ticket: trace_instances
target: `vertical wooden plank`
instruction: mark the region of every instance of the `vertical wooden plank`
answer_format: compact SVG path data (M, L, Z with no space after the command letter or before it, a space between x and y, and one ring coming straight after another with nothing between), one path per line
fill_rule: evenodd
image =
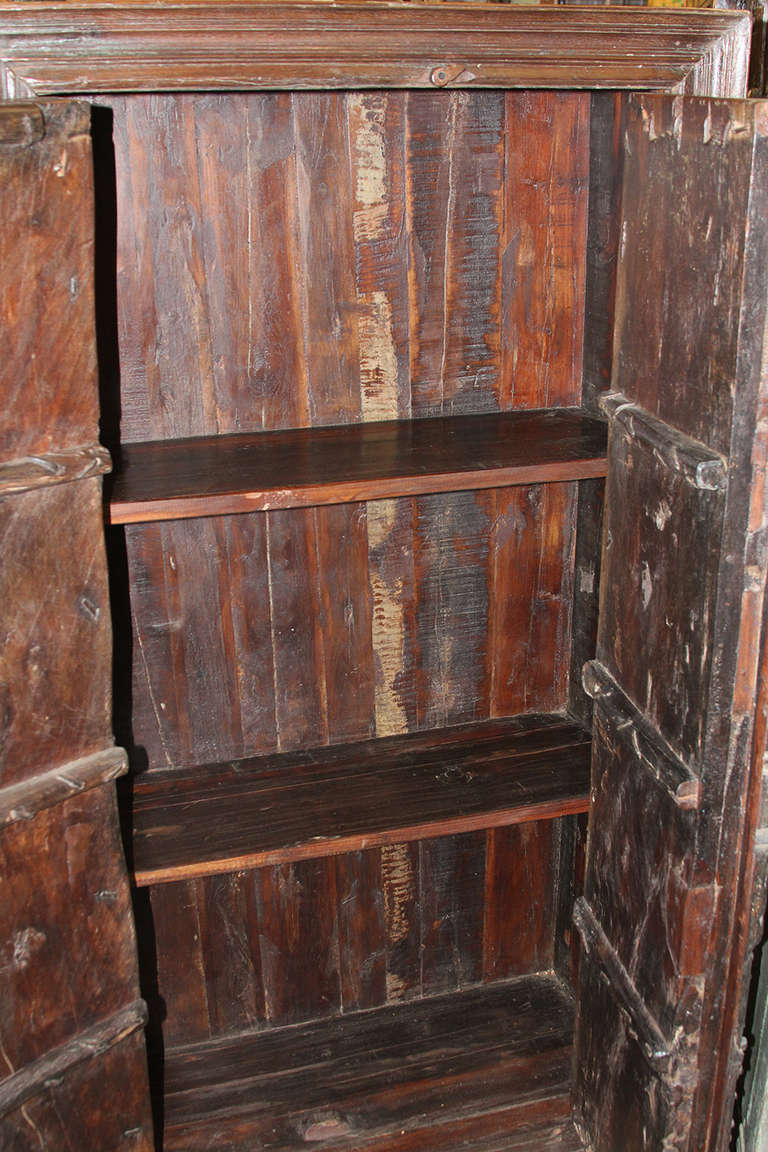
M506 98L505 237L503 259L502 354L502 408L539 407L579 403L581 393L586 236L587 230L589 152L589 95L585 93L508 92Z
M538 821L489 831L487 845L483 974L486 980L504 979L520 974L551 969L554 960L553 855L553 830L551 821Z
M322 643L316 632L316 559L313 509L272 512L266 514L270 601L275 684L275 701L278 748L284 750L327 743L327 728Z
M368 584L368 545L364 504L348 504L314 509L317 555L318 591L322 634L328 737L331 742L366 738L375 732L374 683L371 637L371 608Z
M331 1015L341 1008L335 865L332 857L259 870L254 874L260 930L261 959L267 1020L274 1026Z
M202 950L199 903L200 885L195 880L176 883L156 885L150 891L152 914L154 924L158 990L164 1004L163 1036L166 1047L210 1038L210 1025Z
M339 936L341 1001L343 1012L350 1012L384 1005L387 993L385 901L383 884L381 850L376 849L336 856L336 887L339 909Z
M446 275L444 331L441 365L442 410L447 413L487 411L497 407L500 388L501 248L503 205L505 94L491 91L469 91L453 97L457 104L457 132L450 161L449 206L453 195L453 212L446 220Z
M409 265L409 299L411 355L411 392L412 414L419 417L439 414L442 409L448 318L446 310L450 230L455 211L456 183L451 171L463 93L419 93L408 96L406 108L407 217L406 223L411 251Z
M127 440L208 434L217 432L216 407L211 366L211 338L206 296L206 273L202 249L202 208L198 178L195 124L195 95L134 95L123 101L124 123L116 122L115 140L118 193L118 217L131 223L118 229L118 322L121 351L121 371L125 384L121 438ZM184 389L174 388L177 380L184 380ZM124 269L129 283L121 282Z
M266 514L253 514L220 518L220 526L225 552L233 636L234 662L240 717L242 755L250 755L275 751L277 746L275 703L275 677L272 646L271 607L268 573Z
M207 95L199 94L192 99L190 111L194 124L195 166L188 164L188 178L196 177L200 203L200 255L204 271L202 290L210 335L210 364L216 431L223 432L250 430L254 427L252 413L259 411L258 398L250 380L249 281L251 250L253 243L250 208L251 193L247 157L249 103L247 99L226 94Z
M422 942L422 995L429 995L460 988L481 980L483 965L483 903L484 897L486 835L483 831L419 842L420 867L422 882Z
M250 285L248 301L249 346L248 374L255 392L253 410L238 411L236 426L245 430L248 422L267 429L310 425L306 358L304 302L306 272L301 255L297 182L296 140L291 93L285 93L251 94L247 97L247 164L250 205L248 224Z
M499 364L500 278L499 243L501 236L504 102L501 94L484 92L428 93L410 94L407 107L408 225L411 246L410 283L412 405L414 415L487 410L496 406Z
M347 100L351 157L351 176L354 193L354 229L362 419L369 420L404 418L410 416L410 387L408 289L408 250L405 220L405 92L349 93Z
M446 496L426 496L415 500L417 520L414 555L417 605L418 675L418 725L426 728L464 721L488 715L488 686L485 657L488 623L488 521L486 496L471 493Z
M420 950L420 878L418 845L404 843L385 847L381 851L381 864L387 938L386 971L386 989L388 1002L396 1002L416 998L421 993Z
M575 485L554 484L499 490L494 494L495 512L490 545L492 561L492 622L491 715L507 715L521 712L555 710L564 706L568 671L572 575L573 524Z
M626 98L616 93L593 92L590 97L589 197L586 262L584 356L583 369L583 406L595 411L600 394L609 388L612 368L614 319L622 188L624 107Z
M346 99L343 93L293 93L292 101L296 138L300 252L304 278L304 320L306 360L309 383L309 409L311 424L338 424L360 419L361 410L354 268L353 211Z
M203 878L198 882L200 939L210 1033L214 1036L258 1028L265 1019L264 994L261 977L261 959L259 933L253 888L253 875L247 871Z

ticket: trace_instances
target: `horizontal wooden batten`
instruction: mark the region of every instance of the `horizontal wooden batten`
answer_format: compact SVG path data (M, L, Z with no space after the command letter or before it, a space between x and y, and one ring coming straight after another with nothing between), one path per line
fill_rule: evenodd
M118 747L108 747L91 755L65 764L24 781L0 788L0 827L33 819L38 813L74 796L113 780L124 774L128 767L127 755L123 749Z
M645 1058L654 1071L664 1070L671 1056L671 1047L658 1024L644 1003L630 975L611 944L590 905L582 896L575 903L573 921L578 932L587 958L598 967L614 999L626 1016L631 1030L638 1042Z
M147 1009L144 1000L137 1000L104 1020L99 1022L33 1062L13 1073L0 1083L0 1116L4 1116L35 1096L60 1081L75 1067L102 1054L117 1045L144 1026L147 1021Z
M529 716L250 759L208 767L151 772L137 779L134 798L134 871L136 883L142 885L348 852L375 846L513 824L587 811L589 780L589 737L581 727L558 715Z
M669 794L677 806L684 810L696 810L699 804L701 785L700 780L626 695L605 667L597 659L585 663L583 674L584 687L589 696L597 702L605 714L611 731L630 746L635 759Z
M554 976L535 976L299 1026L247 1034L165 1052L164 1148L169 1152L225 1146L238 1152L255 1147L283 1152L317 1142L329 1150L356 1148L478 1152L482 1149L560 1149L565 1152L582 1147L568 1117L573 1002Z
M0 56L17 84L36 93L303 88L477 86L647 88L668 89L684 83L702 63L716 56L724 94L743 95L746 85L746 53L750 24L747 13L539 8L508 11L493 4L385 4L173 3L162 5L123 3L7 3L0 14Z
M604 424L570 408L362 424L130 444L122 448L110 500L110 522L119 524L320 505L604 476L606 472L606 433Z

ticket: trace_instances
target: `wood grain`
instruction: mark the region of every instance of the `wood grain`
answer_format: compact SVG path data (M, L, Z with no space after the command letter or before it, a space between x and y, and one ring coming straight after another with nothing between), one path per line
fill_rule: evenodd
M138 883L153 883L281 861L299 860L371 846L527 820L537 815L582 811L585 805L585 736L581 729L556 717L529 716L508 721L462 727L410 737L379 740L180 771L149 773L137 782L134 798L134 866Z
M566 1119L571 1008L556 979L535 976L488 989L479 989L288 1030L188 1047L169 1055L166 1142L169 1149L202 1147L224 1123L232 1149L252 1147L255 1140L272 1149L292 1149L300 1141L323 1138L325 1146L402 1149L498 1148L504 1139L514 1141L518 1124L522 1135L534 1121Z
M545 7L508 12L490 5L452 4L448 21L442 7L392 7L371 3L319 10L312 5L228 3L224 6L175 4L173 17L144 4L125 4L118 8L95 3L66 8L66 27L80 30L79 37L61 38L61 15L47 6L10 8L4 17L1 60L13 71L14 80L35 92L213 90L272 88L440 87L447 84L536 87L674 88L691 75L689 91L744 96L748 69L749 20L747 14L703 11L559 11Z
M534 413L523 412L402 422L387 422L250 436L214 437L125 445L121 451L110 499L110 519L115 524L338 503L377 498L479 489L604 475L604 431L601 424L570 410L544 410Z

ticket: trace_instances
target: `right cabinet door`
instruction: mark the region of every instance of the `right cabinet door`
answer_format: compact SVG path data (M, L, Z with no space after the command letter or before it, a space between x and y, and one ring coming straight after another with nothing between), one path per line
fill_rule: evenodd
M768 420L768 103L643 95L628 99L612 389L603 404L611 424L597 654L584 670L585 685L595 700L591 812L585 891L574 912L581 943L575 1096L576 1118L596 1152L726 1149L740 1064L744 977L749 958L754 834L758 819L764 728L755 724L766 585L766 520L763 487Z

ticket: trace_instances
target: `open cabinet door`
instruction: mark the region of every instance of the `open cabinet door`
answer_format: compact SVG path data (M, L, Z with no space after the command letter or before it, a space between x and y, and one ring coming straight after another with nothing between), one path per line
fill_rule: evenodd
M99 446L93 278L93 208L89 106L55 102L0 105L0 312L2 327L0 430L0 482L2 646L0 650L0 1055L0 1148L11 1150L145 1150L153 1147L143 1032L145 1009L139 997L132 911L117 818L114 778L125 769L125 753L113 746L111 732L111 631L103 532L101 474L109 468L108 454Z
M740 1070L743 976L749 950L753 855L765 729L755 722L766 583L764 464L766 448L768 256L768 103L634 96L629 99L612 394L604 402L611 424L597 659L585 667L585 683L595 702L590 830L585 892L574 913L583 945L576 1043L576 1113L596 1152L726 1149L736 1080Z

